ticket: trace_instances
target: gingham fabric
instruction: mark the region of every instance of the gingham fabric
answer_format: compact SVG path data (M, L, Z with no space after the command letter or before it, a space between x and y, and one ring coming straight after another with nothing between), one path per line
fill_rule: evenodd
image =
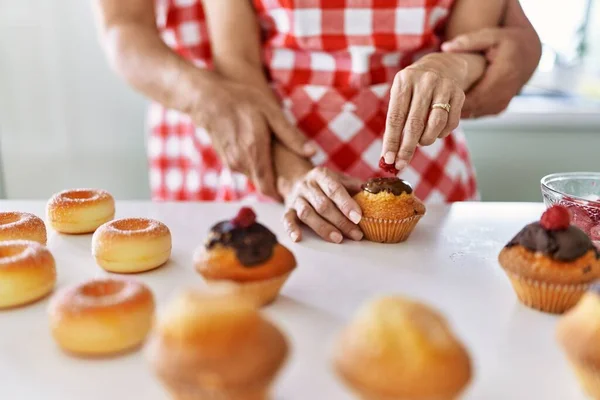
M395 74L421 56L438 48L441 39L439 33L443 28L453 0L254 0L254 6L263 30L263 54L269 77L287 115L320 148L313 162L364 179L380 175L378 168L391 82ZM255 190L245 177L223 167L206 132L194 127L189 117L156 104L149 111L150 134L148 146L152 195L155 200L239 200L254 195ZM476 181L463 134L457 132L429 147L419 147L410 165L400 176L413 184L417 196L429 203L477 199ZM209 37L200 0L161 0L157 5L158 25L166 44L199 67L211 68Z

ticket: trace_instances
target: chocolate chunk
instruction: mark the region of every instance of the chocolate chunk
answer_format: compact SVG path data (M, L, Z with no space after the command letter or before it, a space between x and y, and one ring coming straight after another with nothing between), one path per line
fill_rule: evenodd
M205 244L206 249L210 249L219 244L234 249L237 257L241 264L247 267L253 267L263 263L272 257L274 246L278 243L275 235L267 228L259 223L255 223L247 227L237 227L229 221L222 221L212 227L208 238Z
M590 238L581 230L572 224L568 229L560 230L548 230L542 227L539 221L528 225L521 230L505 247L511 247L520 245L531 251L541 252L547 256L559 261L572 261L582 256L591 250L594 250L598 259L600 259L600 253L593 244Z
M399 196L403 193L410 194L413 192L412 187L406 182L396 177L381 177L379 178L372 178L362 185L362 189L368 192L373 194L377 194L383 191L394 194L395 196Z

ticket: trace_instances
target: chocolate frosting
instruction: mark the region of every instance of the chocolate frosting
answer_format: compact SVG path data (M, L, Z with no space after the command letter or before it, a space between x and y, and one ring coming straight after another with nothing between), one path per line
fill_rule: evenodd
M212 227L208 238L205 244L206 249L210 249L219 244L234 249L237 257L241 264L247 267L254 267L266 261L272 256L274 247L278 243L275 235L267 228L259 223L255 223L250 226L245 228L237 227L229 221L222 221Z
M572 261L584 255L590 250L594 250L598 259L600 259L600 252L594 245L588 236L580 229L572 225L568 228L563 230L548 230L542 227L539 222L535 222L524 227L505 247L511 247L520 245L532 251L540 252L556 260L565 262Z
M369 179L366 183L362 185L362 189L368 192L373 194L377 194L383 191L394 194L396 196L400 196L402 193L411 194L413 190L411 186L406 182L396 177L381 177Z

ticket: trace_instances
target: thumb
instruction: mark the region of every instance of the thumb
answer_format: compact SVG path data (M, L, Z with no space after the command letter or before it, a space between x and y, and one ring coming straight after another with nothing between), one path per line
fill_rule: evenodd
M441 49L445 52L455 52L478 51L485 51L498 44L500 37L500 30L497 28L487 28L466 34L460 35L453 39L442 44Z
M278 138L280 142L292 151L297 154L304 157L310 157L314 155L317 149L314 145L310 144L304 134L291 124L286 118L282 110L277 106L269 106L265 114L268 123L274 135Z
M349 175L344 174L340 174L338 175L340 182L348 191L351 195L352 195L362 190L361 186L362 188L363 181L359 179Z

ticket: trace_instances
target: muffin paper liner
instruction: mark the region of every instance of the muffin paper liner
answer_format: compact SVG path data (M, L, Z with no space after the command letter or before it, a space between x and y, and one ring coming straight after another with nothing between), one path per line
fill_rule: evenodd
M572 366L581 385L585 391L588 395L595 399L600 399L600 369L591 365L588 365L574 361L571 361Z
M363 217L360 222L359 226L363 232L367 240L375 242L388 243L398 243L407 240L422 216L423 215L417 215L415 216L398 220L391 220Z
M520 301L527 306L542 311L556 314L560 314L575 306L581 297L590 286L588 283L582 284L554 284L523 277L507 271L511 283Z
M233 295L249 302L257 306L264 306L274 301L291 273L291 271L274 278L257 281L243 282L238 282L227 280L219 280L205 279L208 285L227 287L231 290Z

